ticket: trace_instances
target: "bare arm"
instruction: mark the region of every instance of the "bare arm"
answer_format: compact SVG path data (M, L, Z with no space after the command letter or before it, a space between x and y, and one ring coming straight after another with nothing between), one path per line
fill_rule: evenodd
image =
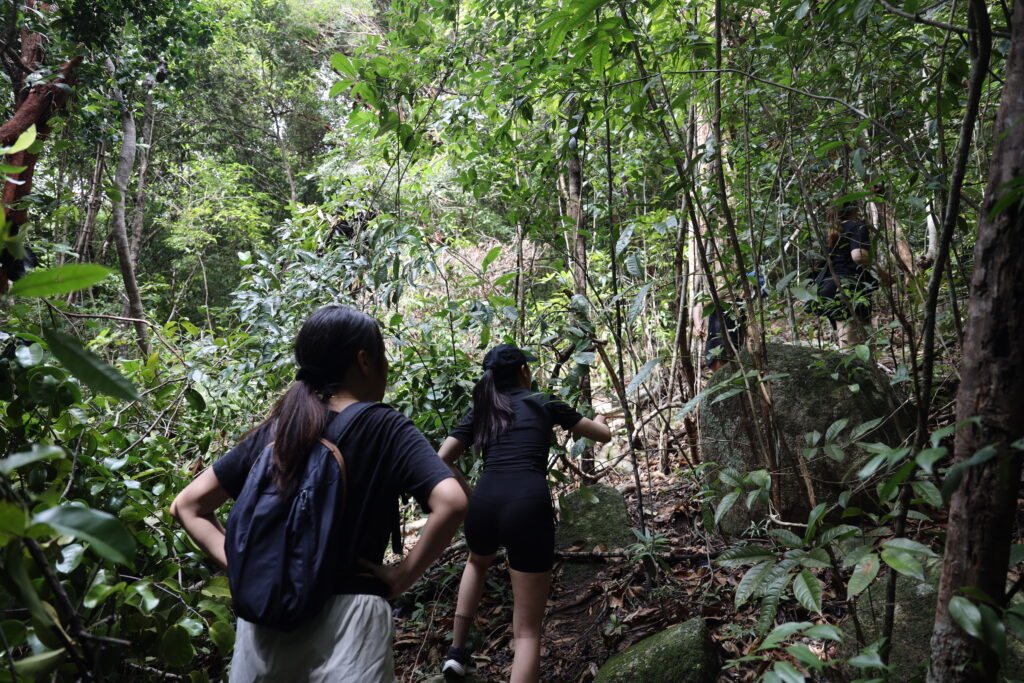
M451 471L458 481L464 492L467 497L471 495L472 489L461 472L455 464L460 456L465 452L468 446L458 439L454 437L447 437L438 451L438 455Z
M606 419L604 415L597 415L595 419L583 418L572 427L570 431L574 436L579 437L588 438L598 442L607 443L611 438L611 433L609 428L606 423Z
M434 486L427 501L431 511L426 524L421 531L418 541L402 561L393 565L381 566L363 562L379 578L391 586L392 591L390 597L395 597L411 587L447 546L465 516L467 508L467 498L456 481L452 479L444 479Z
M223 567L227 566L225 550L225 530L214 512L229 499L229 494L220 484L211 466L203 472L179 493L170 506L170 512L201 549L216 560Z
M851 249L851 259L863 268L867 268L870 264L870 254L869 250L861 248Z

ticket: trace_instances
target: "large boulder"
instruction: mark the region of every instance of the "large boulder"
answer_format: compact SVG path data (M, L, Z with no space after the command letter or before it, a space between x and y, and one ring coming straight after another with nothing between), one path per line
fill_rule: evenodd
M715 648L709 629L702 618L694 618L649 637L607 660L597 673L593 683L632 683L641 681L645 683L712 683L717 680L719 670Z
M942 558L933 558L923 564L925 581L902 575L897 575L892 641L889 660L891 668L889 681L908 681L923 677L927 670L937 597L937 589L942 567ZM870 644L881 638L886 601L887 577L881 575L857 599L856 606L857 616L866 644ZM1001 680L1020 680L1024 674L1024 644L1008 633L1007 657L1000 670ZM844 623L844 656L850 657L856 654L856 630L851 618ZM856 675L856 671L850 670L851 675Z
M853 483L866 454L860 448L845 445L854 429L880 417L884 421L863 437L867 441L899 444L905 431L898 400L889 380L878 368L854 355L796 345L767 344L765 374L769 379L774 418L780 438L775 444L778 452L778 467L772 474L772 486L778 488L779 514L784 521L804 522L813 506L822 502L835 502L840 492ZM747 394L742 392L716 402L714 397L727 395L729 387L721 386L703 405L700 416L700 444L703 461L717 463L716 471L729 467L743 474L768 468L757 447L758 439L767 442L771 437L761 417L750 421ZM740 502L721 521L721 529L732 536L741 533L751 521L763 516L763 510L749 510ZM808 446L805 435L816 432L822 436L841 418L848 422L832 442L836 447L825 449L825 436L818 440L816 452L809 458L803 453ZM711 377L709 388L728 383L741 387L743 382L734 378L738 365L732 362ZM740 357L745 370L754 368L749 355ZM814 495L808 493L808 481Z
M564 495L560 499L559 523L556 532L556 548L563 550L579 546L588 551L603 545L606 549L623 548L637 540L632 532L624 498L616 489L602 485L593 485ZM593 579L600 566L595 564L565 563L561 570L561 581L571 583L582 583Z

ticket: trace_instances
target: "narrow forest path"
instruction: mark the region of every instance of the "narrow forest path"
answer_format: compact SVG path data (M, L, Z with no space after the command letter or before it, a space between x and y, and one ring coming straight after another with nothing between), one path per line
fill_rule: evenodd
M723 659L738 656L752 643L756 611L748 608L746 617L733 609L733 591L743 571L718 568L711 560L725 546L719 538L704 534L698 482L677 473L664 476L654 468L642 471L648 529L662 541L668 572L659 567L653 576L649 576L639 555L588 560L559 554L547 612L542 650L542 679L546 681L590 681L604 660L633 644L668 627L699 615L706 619L714 633ZM396 675L399 682L418 682L438 674L450 638L459 579L465 559L464 543L455 543L396 608ZM511 638L512 594L506 566L500 558L490 573L488 589L477 617L474 656L479 681L507 681L512 661ZM565 583L559 568L568 562L593 561L601 566L596 579L579 584ZM633 528L638 528L635 493L628 489L632 474L607 477L602 483L625 488ZM721 680L739 680L725 675ZM581 554L593 549L578 548ZM747 622L748 628L736 627Z

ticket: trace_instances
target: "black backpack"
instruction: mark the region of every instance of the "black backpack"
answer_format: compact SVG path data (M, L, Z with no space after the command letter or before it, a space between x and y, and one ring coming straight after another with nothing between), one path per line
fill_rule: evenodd
M273 441L266 446L256 460L228 517L225 545L229 582L234 609L239 616L253 623L290 631L315 616L335 591L335 585L350 563L350 553L341 547L340 512L347 496L347 472L344 459L335 444L340 441L355 418L374 403L356 403L346 408L330 422L319 442L309 453L293 495L282 497L271 477Z

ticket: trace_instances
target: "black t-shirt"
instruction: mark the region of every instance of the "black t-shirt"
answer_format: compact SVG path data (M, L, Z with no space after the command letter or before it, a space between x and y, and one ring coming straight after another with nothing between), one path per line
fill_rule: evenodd
M510 398L514 412L512 426L494 441L483 445L484 471L525 471L546 472L548 452L550 448L552 427L557 424L569 430L583 418L581 414L565 403L533 390L518 387L500 391ZM472 409L459 425L451 432L451 436L468 445L473 444L473 412Z
M369 407L356 417L338 446L345 459L348 479L347 492L341 526L349 536L343 541L354 550L354 556L379 565L382 561L389 538L399 519L398 499L401 494L412 494L425 510L429 495L438 482L453 475L436 454L435 450L409 419L385 404L378 404ZM235 499L240 494L248 474L256 459L273 436L273 425L267 424L255 430L233 449L212 465L221 486ZM331 411L328 419L333 419L338 413Z
M829 254L829 259L836 274L841 278L845 277L856 278L866 271L852 259L852 251L856 249L870 250L870 238L868 226L859 221L853 220L842 221L840 228L840 235ZM827 265L824 270L828 271Z

